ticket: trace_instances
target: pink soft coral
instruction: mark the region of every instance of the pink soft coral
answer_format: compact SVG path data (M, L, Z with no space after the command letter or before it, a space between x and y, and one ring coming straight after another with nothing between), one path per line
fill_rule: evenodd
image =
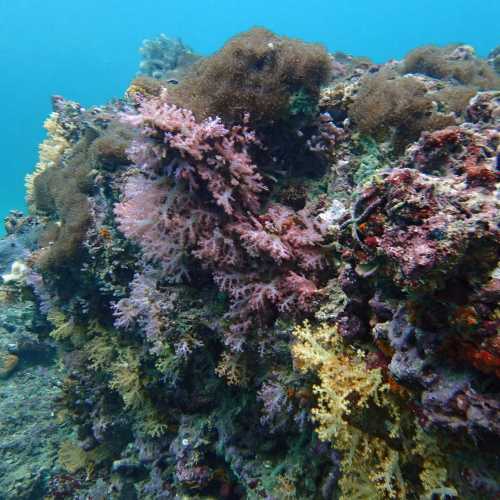
M140 245L146 262L151 262L162 271L162 277L178 282L188 276L188 271L195 259L210 273L220 290L227 293L231 304L227 319L231 321L225 343L235 351L243 349L244 337L252 328L263 326L274 319L279 312L311 311L319 294L320 271L326 263L320 248L323 237L323 229L314 216L305 209L298 212L279 204L271 204L263 211L262 195L267 189L249 154L249 148L259 143L246 125L226 129L218 118L197 122L191 112L168 104L164 97L143 101L137 114L127 114L123 120L139 128L140 135L128 152L139 171L126 181L121 202L116 205L115 212L121 231ZM129 302L125 299L117 305L117 325L126 327L130 322ZM137 282L133 287L133 296L137 288Z
M122 201L116 205L115 212L121 232L140 244L147 260L159 263L168 277L173 281L179 281L187 275L186 258L190 252L202 259L211 252L222 259L231 246L216 227L221 216L217 207L230 216L237 210L256 210L259 206L258 194L266 190L256 166L252 162L246 148L256 142L255 135L244 126L236 126L226 130L219 119L208 119L198 124L191 112L168 104L163 97L143 101L139 108L139 114L125 114L123 120L140 129L140 135L130 148L129 155L142 172L128 179L124 188ZM233 251L227 260L236 262L237 257Z
M266 190L256 166L252 162L247 150L248 146L257 143L255 134L245 126L235 126L227 130L219 118L210 118L198 123L191 111L168 104L166 96L142 101L138 114L125 114L123 120L141 129L141 138L136 141L129 153L132 160L140 167L149 172L160 174L164 173L178 181L186 181L190 190L197 190L203 184L208 188L213 200L229 214L233 213L235 204L247 209L256 210L259 206L258 194Z

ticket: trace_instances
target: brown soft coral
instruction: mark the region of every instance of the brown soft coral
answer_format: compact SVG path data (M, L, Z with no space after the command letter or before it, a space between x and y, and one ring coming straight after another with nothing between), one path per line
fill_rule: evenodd
M429 45L412 50L406 57L401 71L406 74L411 73L420 73L438 79L451 79L465 85L471 85L483 90L496 88L500 85L500 80L488 63L475 57L473 49L467 46L458 46L440 47Z
M242 122L245 113L250 113L252 125L268 123L287 118L291 101L294 95L300 94L314 102L318 101L320 86L328 81L331 70L331 61L325 49L321 46L279 36L263 28L255 28L231 39L219 52L195 66L179 86L171 91L172 100L183 107L193 110L198 119L219 115L227 123Z
M432 98L427 94L426 84L414 77L399 77L388 68L375 74L366 76L361 80L359 90L352 103L349 107L349 115L358 127L360 131L366 134L385 137L393 132L395 146L399 148L417 139L423 130L435 130L455 123L453 116L439 113L434 110Z

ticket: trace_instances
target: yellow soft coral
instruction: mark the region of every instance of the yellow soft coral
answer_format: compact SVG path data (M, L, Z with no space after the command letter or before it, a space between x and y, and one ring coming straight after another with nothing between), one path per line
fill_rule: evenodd
M52 308L47 315L47 319L55 328L50 332L50 336L54 339L60 342L65 341L70 341L75 345L79 345L84 341L86 329L81 325L76 324L73 319L69 318L60 310L56 308Z
M119 337L116 331L104 327L95 322L88 329L89 334L92 338L88 339L85 345L85 350L87 354L90 368L105 375L109 379L108 386L119 393L124 403L126 408L134 410L140 423L140 427L144 433L152 437L158 437L164 434L168 429L168 425L163 416L156 408L150 399L144 386L146 380L143 373L139 351L134 347L126 345Z
M39 160L33 172L27 175L25 179L27 205L31 206L33 202L33 194L35 178L47 169L56 165L65 151L70 145L65 136L65 132L63 128L59 123L59 114L53 111L43 124L47 132L47 137L39 146Z
M245 367L238 356L227 351L222 353L221 357L215 371L218 376L225 379L228 385L244 386L247 384L248 380Z
M140 367L140 359L136 351L131 348L127 348L119 354L118 358L111 366L110 370L112 377L109 386L120 394L124 402L126 408L131 408L138 409L143 405L145 400L144 396L143 379Z
M103 329L98 335L96 335L88 341L85 347L90 363L90 368L96 371L101 370L107 371L118 355L119 345L112 333L112 331L107 331Z
M447 479L444 454L440 453L435 438L424 433L409 412L405 412L399 395L391 392L380 368L371 369L367 366L364 352L345 345L334 326L323 324L314 328L307 322L293 330L296 341L292 349L295 367L303 372L314 372L320 381L312 388L317 396L317 405L312 412L320 439L331 442L342 454L342 477L339 482L343 499L408 499L409 492L428 495L444 486ZM403 474L403 466L412 463L421 468L419 485L410 484Z

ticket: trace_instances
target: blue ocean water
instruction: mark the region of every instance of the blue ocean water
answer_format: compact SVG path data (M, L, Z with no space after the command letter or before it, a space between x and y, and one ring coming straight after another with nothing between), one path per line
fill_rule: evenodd
M0 0L0 53L2 110L0 114L0 218L12 208L24 208L24 175L32 170L37 160L37 146L44 136L43 121L50 111L50 95L59 94L87 105L102 103L114 97L121 96L138 68L139 58L138 50L143 40L164 33L168 36L178 36L198 52L207 54L217 49L230 36L256 25L265 26L281 34L324 43L331 51L341 50L356 55L366 55L378 62L399 57L418 45L463 42L473 45L482 56L499 43L498 20L500 16L500 2L493 0L474 2L467 0L389 0L378 2L371 0L207 0L143 0L139 2L127 0L92 0L68 2L61 0Z

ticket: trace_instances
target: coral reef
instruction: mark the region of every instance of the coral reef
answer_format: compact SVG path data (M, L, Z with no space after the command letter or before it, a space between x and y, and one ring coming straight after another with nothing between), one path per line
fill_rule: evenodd
M490 67L487 62L478 58L475 54L474 50L471 46L463 45L455 45L444 47L439 47L430 45L415 49L406 56L402 69L403 73L420 73L434 78L443 80L447 79L454 80L461 84L474 86L481 90L496 88L500 83L498 77Z
M0 358L16 368L0 381L0 390L28 376L30 364L60 362L62 380L39 409L44 428L49 402L60 422L45 469L23 490L5 467L6 498L126 498L327 499L496 498L500 492L496 443L500 434L499 248L498 205L500 102L495 71L468 46L417 48L403 60L380 65L256 28L233 38L217 54L185 67L195 57L182 43L162 37L145 43L142 75L133 80L123 99L89 109L56 97L37 167L29 185L30 215L13 211L5 221L8 234L0 243L1 300L13 316L25 306L27 326L19 329L14 318L4 319L6 343L0 342Z
M328 81L331 71L331 61L325 49L318 45L306 44L300 41L278 36L264 28L256 28L232 38L219 52L194 67L181 84L172 91L175 103L193 111L199 120L211 116L219 116L226 124L242 123L245 113L249 113L252 126L267 125L287 119L293 114L305 109L313 108L319 94L320 86Z
M188 67L196 62L201 58L196 54L179 39L172 39L163 34L156 38L144 41L140 51L141 55L140 70L141 74L155 79L168 81L169 80L177 81L182 75Z

